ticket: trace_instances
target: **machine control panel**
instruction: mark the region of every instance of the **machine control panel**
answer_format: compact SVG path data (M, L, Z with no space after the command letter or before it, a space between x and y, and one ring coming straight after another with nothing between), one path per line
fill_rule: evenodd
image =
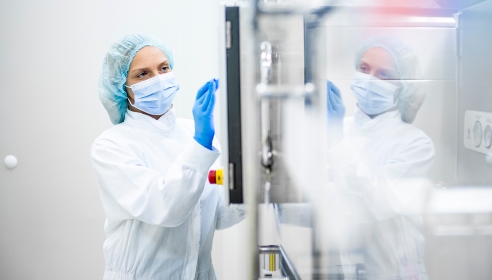
M465 148L478 152L485 154L492 154L492 112L485 112L468 110L465 111L464 130L464 144Z

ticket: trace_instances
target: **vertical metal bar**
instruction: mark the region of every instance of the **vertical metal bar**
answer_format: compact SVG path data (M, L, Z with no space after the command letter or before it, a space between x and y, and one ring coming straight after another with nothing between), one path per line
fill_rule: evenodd
M234 176L229 178L229 184L233 185L229 189L229 199L230 203L243 203L242 165L242 141L241 100L240 43L240 28L239 7L226 7L226 22L229 23L229 34L227 40L230 41L230 45L227 49L227 107L228 129L228 140L229 170Z
M460 160L458 147L458 143L460 143L460 138L463 134L458 132L461 132L460 119L460 101L462 82L462 53L463 45L462 47L463 35L463 28L462 24L463 18L462 13L458 13L456 17L456 49L457 47L456 63L457 67L456 72L456 85L455 104L456 104L455 108L456 112L455 117L456 130L457 132L455 142L455 151L457 151L455 154L455 165L454 178L455 182L459 182L459 172Z
M243 158L244 162L243 168L245 201L247 204L248 215L247 220L249 233L248 244L248 256L249 258L247 279L258 279L260 272L259 264L258 231L258 202L257 193L260 180L258 164L259 136L257 129L259 125L259 116L258 111L259 103L257 99L255 86L257 82L258 61L254 59L244 60L244 69L248 69L248 73L245 72L242 87L245 88L241 99L244 111L241 113L245 122L243 126L243 131L249 133L245 140L242 150L244 154ZM243 9L244 13L241 13L241 23L245 25L241 29L243 37L248 40L241 40L241 44L243 51L246 55L252 55L253 58L257 58L257 49L256 45L258 0L250 0L250 7Z
M310 181L305 184L311 186L321 185L328 181L324 179L325 173L322 168L326 162L326 144L327 139L326 130L314 131L317 127L319 129L326 126L326 108L326 59L325 55L326 51L326 35L324 29L319 28L319 24L322 19L320 15L309 15L305 20L305 81L314 84L316 89L315 94L307 98L305 104L307 123L307 135L318 135L309 141L310 145L317 148L316 154L312 149L306 148L304 161L310 160L311 164L312 170L301 170L302 174ZM313 272L312 279L328 279L328 251L326 222L324 212L320 211L323 207L324 200L322 197L312 196L311 202L316 210L313 214ZM311 172L312 176L306 176Z

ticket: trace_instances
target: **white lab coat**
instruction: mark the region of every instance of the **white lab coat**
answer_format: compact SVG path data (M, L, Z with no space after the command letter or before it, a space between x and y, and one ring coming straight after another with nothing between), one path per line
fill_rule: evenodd
M174 108L157 120L140 113L128 111L124 122L105 131L94 142L91 152L93 168L99 187L100 195L106 216L105 228L106 238L103 247L106 267L103 280L131 280L194 279L216 279L211 260L212 243L215 229L227 228L241 221L245 217L242 208L234 206L226 207L222 205L220 187L209 184L207 178L209 169L220 167L215 163L220 154L216 149L212 151L203 147L193 139L194 127L191 121L176 118Z
M330 149L329 159L338 195L336 203L340 206L335 211L344 217L333 219L337 221L344 221L342 225L335 223L337 238L336 250L339 250L340 264L344 267L345 279L357 279L356 264L364 264L367 274L366 279L427 279L423 259L424 239L419 229L421 217L415 207L424 197L428 186L425 179L432 165L434 154L434 148L431 139L419 129L402 121L398 110L385 113L372 119L357 108L355 116L345 122L345 137L340 144Z

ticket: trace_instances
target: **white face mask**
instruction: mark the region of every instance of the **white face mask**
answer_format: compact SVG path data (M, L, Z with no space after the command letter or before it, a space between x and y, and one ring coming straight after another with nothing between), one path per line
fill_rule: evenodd
M134 105L130 101L130 105L142 111L152 115L163 115L170 107L175 95L179 89L179 86L175 80L173 72L162 74L132 85L125 87L131 88L134 94Z
M399 100L395 97L400 87L370 75L359 72L356 72L354 81L351 83L351 87L357 100L359 108L365 113L369 115L376 115L386 111L396 106Z

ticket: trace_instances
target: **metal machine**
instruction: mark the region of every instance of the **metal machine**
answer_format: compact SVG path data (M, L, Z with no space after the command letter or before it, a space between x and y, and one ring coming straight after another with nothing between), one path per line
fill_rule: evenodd
M229 203L244 203L248 205L248 227L251 233L248 237L248 272L251 279L347 279L348 275L355 275L353 279L373 279L366 275L366 263L357 259L352 267L343 266L343 259L333 257L333 248L339 248L343 242L334 237L343 229L353 226L332 213L338 211L337 198L332 191L335 180L327 165L330 155L326 144L330 135L327 119L326 79L330 79L341 89L348 116L353 115L354 98L350 94L350 85L353 75L353 54L357 46L368 37L380 34L398 35L415 46L420 57L423 76L415 83L424 83L428 95L413 125L425 132L433 141L435 148L435 159L417 206L410 215L419 219L421 233L426 242L425 262L426 272L431 279L491 279L492 271L487 264L491 260L492 232L492 208L483 202L492 197L492 148L490 144L492 120L492 80L487 76L492 63L492 1L442 1L394 1L390 4L386 1L259 1L239 2L237 6L224 7L222 69L227 93L220 103L220 110L227 116L221 124L223 155L223 185L229 196ZM262 234L269 234L277 237L278 244L262 244ZM265 229L264 215L271 215L273 228ZM360 241L346 236L351 249Z

